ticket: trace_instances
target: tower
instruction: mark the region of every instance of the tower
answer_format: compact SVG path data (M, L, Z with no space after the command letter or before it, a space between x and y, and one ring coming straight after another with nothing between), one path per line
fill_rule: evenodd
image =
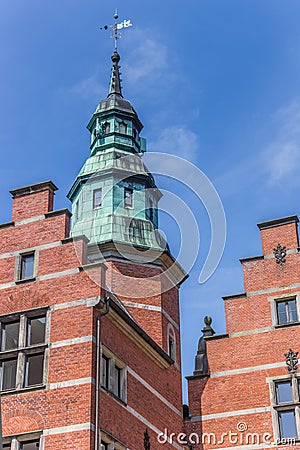
M106 280L108 287L122 300L124 305L147 332L168 352L170 341L179 343L179 322L178 289L187 275L171 255L169 247L158 231L158 204L162 195L156 185L153 177L141 159L146 149L146 141L141 135L143 126L133 106L123 97L120 73L120 56L116 49L111 58L113 64L108 95L104 100L100 101L87 126L91 136L90 145L90 154L76 178L69 192L68 197L72 203L73 220L72 237L84 235L89 239L88 252L89 263L103 262L107 265Z
M141 155L146 151L146 141L140 134L143 126L130 102L123 98L120 77L119 55L116 50L111 57L113 64L109 92L106 99L100 102L92 116L87 127L91 135L90 155L85 162L74 183L68 195L72 203L73 219L73 236L84 234L89 238L91 244L102 244L110 242L133 245L140 248L151 248L160 250L164 247L164 243L157 232L158 224L157 208L161 194L148 170L142 161Z

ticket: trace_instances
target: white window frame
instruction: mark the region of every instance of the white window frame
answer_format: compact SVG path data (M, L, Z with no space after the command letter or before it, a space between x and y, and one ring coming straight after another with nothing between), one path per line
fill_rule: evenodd
M124 186L124 208L127 209L132 209L134 206L134 191L133 187L129 186ZM126 191L129 192L130 190L130 200L131 200L130 204L126 204Z
M93 189L92 193L93 199L93 209L96 210L102 208L103 202L103 191L102 187L98 187L98 188ZM100 205L95 205L95 197L97 192L100 192L101 194L101 201Z
M38 450L44 450L44 438L41 431L37 432L24 434L5 437L3 437L3 444L10 444L10 450L20 450L21 448L21 444L29 443L33 441L39 441L39 445Z
M292 438L285 438L281 437L279 418L279 412L286 411L295 411L295 417L297 436L295 439L297 442L300 438L300 395L299 388L300 378L293 374L286 374L288 375L277 376L266 380L269 382L270 396L272 411L272 416L274 435L274 439L277 445L284 441ZM293 401L286 403L280 403L277 401L276 384L282 382L286 382L291 380L292 384L292 389Z
M269 300L271 305L272 325L277 328L278 327L283 327L296 325L300 323L300 293L298 292L294 292L296 293L292 293L275 296L270 297ZM288 322L280 324L279 324L277 312L277 304L284 301L288 301L291 300L296 300L296 305L297 311L298 321L294 322Z
M15 387L10 389L1 390L2 394L13 392L17 392L30 389L30 390L43 388L47 382L47 371L49 355L49 342L50 310L46 308L41 308L24 311L10 315L6 315L0 316L1 336L0 358L0 362L8 360L17 360ZM25 382L27 366L27 356L37 356L39 355L43 355L43 367L42 382L38 384L26 386ZM45 315L45 338L43 343L27 345L28 324L28 320L40 317ZM16 348L2 351L2 324L13 322L18 320L19 324L18 346ZM2 369L0 372L0 389L2 389Z
M20 252L18 256L16 257L15 272L15 281L18 282L24 282L28 281L33 280L35 279L37 275L38 261L38 252L33 248L34 249L29 249L25 251ZM33 255L33 273L31 277L21 277L22 273L22 263L23 257L25 257L29 255Z

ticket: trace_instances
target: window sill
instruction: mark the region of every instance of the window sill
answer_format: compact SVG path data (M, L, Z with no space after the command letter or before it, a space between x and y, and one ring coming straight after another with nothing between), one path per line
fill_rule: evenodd
M40 384L38 385L30 386L18 389L15 389L0 391L1 397L5 396L14 395L18 395L24 393L45 389L46 386L44 384Z
M295 322L291 322L280 324L273 325L275 329L288 327L295 326L299 326L300 324L300 322L299 321Z
M17 285L20 284L31 282L32 282L36 281L36 277L32 277L30 278L26 278L18 280L15 280L15 282Z
M106 394L110 396L125 406L127 406L127 404L123 399L119 397L110 390L106 388L103 386L101 386L101 390L103 390Z

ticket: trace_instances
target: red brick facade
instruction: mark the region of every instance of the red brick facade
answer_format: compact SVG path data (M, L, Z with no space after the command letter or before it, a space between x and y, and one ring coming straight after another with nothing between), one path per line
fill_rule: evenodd
M2 325L2 345L0 354L2 369L2 393L3 441L6 448L29 448L30 443L44 450L83 450L94 449L95 431L97 332L97 317L103 310L99 295L105 292L100 287L100 278L109 278L112 264L121 268L121 263L110 261L104 263L88 263L88 240L84 237L70 238L70 214L68 210L53 211L53 198L56 187L49 181L13 191L13 222L0 225L0 318ZM178 287L159 295L147 288L147 277L151 272L158 274L162 269L140 265L123 266L122 270L133 271L127 285L127 296L120 300L107 290L110 300L109 313L100 319L101 349L99 400L99 437L105 449L143 449L146 429L153 449L158 448L157 435L167 427L179 433L182 428L180 349ZM38 320L40 328L45 321L45 333L41 342L30 345L30 324ZM175 363L168 354L169 348L168 338L170 327L175 331ZM24 257L28 256L34 260L31 276L23 276ZM19 327L16 340L12 345L10 326ZM165 444L163 448L183 448L177 445ZM134 280L141 279L140 287ZM103 362L107 361L107 374ZM42 369L37 366L43 360ZM136 292L133 300L131 290Z
M299 440L299 386L297 370L289 371L286 362L286 356L291 348L295 352L299 351L300 331L299 324L300 258L297 228L298 218L294 216L263 223L258 225L261 232L263 255L241 260L244 276L245 293L224 297L225 307L227 334L205 336L208 370L195 371L193 376L188 377L189 401L189 412L193 416L185 421L185 430L194 442L193 449L224 448L268 448L272 445L276 448L294 448ZM296 440L287 440L292 436L296 436ZM284 398L282 389L286 389Z

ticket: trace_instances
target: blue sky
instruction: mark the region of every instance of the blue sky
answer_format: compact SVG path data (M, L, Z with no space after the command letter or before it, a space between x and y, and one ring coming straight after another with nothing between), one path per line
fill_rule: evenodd
M121 59L124 96L132 102L145 126L143 136L147 138L149 150L171 153L188 159L199 167L213 182L223 202L228 228L226 247L222 260L215 274L203 285L198 285L198 277L210 244L210 230L208 217L202 205L183 187L161 180L162 187L173 188L189 205L197 220L201 239L200 253L188 279L181 291L183 367L184 376L192 373L195 352L205 313L212 315L215 331L225 332L222 295L244 291L239 257L261 254L257 222L298 213L300 147L300 0L187 0L183 2L171 0L144 2L132 0L109 2L94 1L2 0L0 8L0 54L1 60L0 83L0 143L1 149L0 186L1 222L10 221L11 200L7 190L48 179L52 180L61 188L56 197L56 208L69 206L66 194L89 151L89 134L85 127L98 102L107 94L113 44L106 32L98 30L100 26L112 22L113 9L118 6L120 19L131 19L134 26L124 32L119 44ZM179 232L167 218L162 217L162 226L175 253L178 249Z

